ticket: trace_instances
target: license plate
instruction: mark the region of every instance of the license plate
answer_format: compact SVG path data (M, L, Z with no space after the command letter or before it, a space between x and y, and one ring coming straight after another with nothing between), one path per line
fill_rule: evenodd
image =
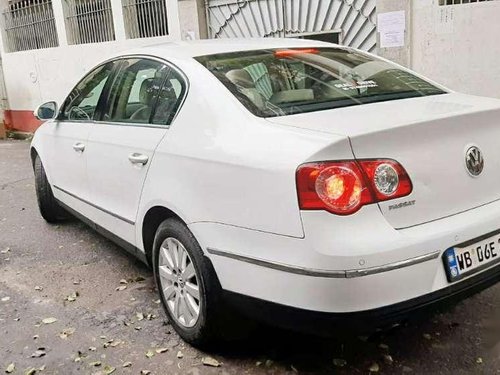
M453 247L446 250L443 257L446 273L449 281L453 282L490 266L500 261L500 233L478 240L477 242L459 247Z

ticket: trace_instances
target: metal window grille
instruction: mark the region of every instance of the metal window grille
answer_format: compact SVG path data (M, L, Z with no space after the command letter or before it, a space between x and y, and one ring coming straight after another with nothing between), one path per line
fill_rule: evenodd
M166 0L122 0L124 19L126 32L128 39L154 37L168 35L168 24L166 4Z
M5 41L5 48L7 52L12 52L46 48L57 47L59 44L51 0L26 0L24 1L9 2L7 8L2 13L2 17Z
M110 0L64 0L64 8L68 41L69 44L74 44L97 43L115 40L115 34L111 4Z
M439 0L439 5L443 5L441 6L448 5L466 4L482 2L487 1L497 1L495 0Z
M341 44L354 47L372 52L376 51L377 43L376 20L376 0L205 0L208 28L211 37L216 38L253 37L289 37L312 34L318 39L327 38L335 40L334 33L338 33L338 39Z

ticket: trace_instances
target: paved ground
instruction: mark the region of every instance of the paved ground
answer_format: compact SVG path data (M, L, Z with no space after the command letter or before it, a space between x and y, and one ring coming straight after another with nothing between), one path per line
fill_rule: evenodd
M411 323L387 332L375 334L370 337L351 337L327 340L259 327L250 338L212 353L203 353L185 345L171 329L158 303L151 271L111 243L76 221L55 226L47 225L38 214L31 169L28 156L28 143L19 141L0 141L0 374L11 364L15 364L14 374L24 374L32 368L41 374L80 374L109 373L114 367L116 374L140 374L142 369L157 374L275 374L289 373L368 374L370 367L382 374L500 374L500 284L455 307L449 312L418 323ZM204 366L201 359L208 356L215 358L222 365L217 368ZM123 290L115 290L121 286L127 287Z

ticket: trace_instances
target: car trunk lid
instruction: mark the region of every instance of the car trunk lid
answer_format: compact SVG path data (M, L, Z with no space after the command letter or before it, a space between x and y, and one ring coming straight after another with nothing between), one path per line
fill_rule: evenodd
M413 191L409 196L379 203L381 211L390 224L396 228L405 228L456 214L500 199L500 101L454 93L448 94L362 105L332 110L268 119L272 122L349 136L353 152L357 159L385 158L397 160L407 171L413 183ZM484 157L484 170L476 178L468 172L465 161L467 151L474 146L478 147Z

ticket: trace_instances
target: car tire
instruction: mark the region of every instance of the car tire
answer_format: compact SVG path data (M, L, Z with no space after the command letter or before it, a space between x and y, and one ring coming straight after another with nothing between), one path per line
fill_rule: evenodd
M199 244L187 226L178 219L167 219L158 227L153 244L153 260L154 276L162 304L172 326L182 339L194 346L205 347L211 346L221 339L219 325L221 314L220 302L221 288L212 265L208 259L204 256ZM175 251L176 245L178 250L178 254L185 250L189 259L185 262L193 265L196 278L184 280L185 283L182 287L178 277L176 286L171 277L175 277L174 272L170 273L170 269L175 269L182 261L178 261L173 266L165 261L167 252ZM189 294L188 285L192 288L196 279L199 295L199 312L195 323L191 325L187 324L189 320L180 316L175 316L175 302L179 305L177 312L182 308L189 309L187 303L192 302L196 303L196 299ZM182 277L185 273L180 266L176 272ZM174 289L176 296L171 296ZM176 301L179 293L179 302ZM167 279L165 272L169 274ZM180 298L184 298L183 303Z
M51 187L47 179L44 168L39 156L36 156L34 163L35 184L37 200L40 212L43 218L49 223L56 223L67 218L67 213L59 205L54 197Z

